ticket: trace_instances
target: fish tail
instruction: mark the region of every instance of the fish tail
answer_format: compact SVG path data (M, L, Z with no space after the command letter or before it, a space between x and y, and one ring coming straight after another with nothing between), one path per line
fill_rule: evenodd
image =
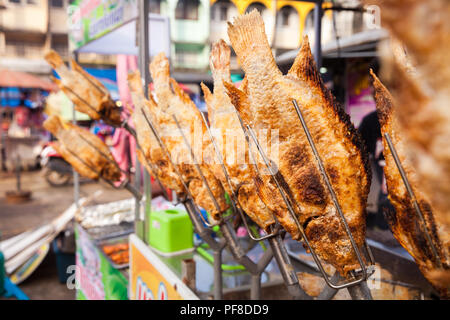
M223 82L226 89L227 93L230 98L233 105L241 117L246 123L250 124L252 120L250 107L250 103L246 94L242 91L237 88L231 83L224 81Z
M249 13L236 17L232 23L228 23L228 33L232 46L236 53L242 66L246 72L246 66L253 61L257 61L263 69L278 70L265 32L264 22L258 11L255 9Z
M57 69L63 66L65 67L64 63L61 57L56 51L52 50L51 50L47 52L44 57L47 62L51 65L53 69Z
M205 101L207 106L208 112L209 117L210 117L214 114L213 95L208 87L207 87L202 81L201 86L204 96Z
M231 51L229 47L223 39L221 39L213 44L210 56L210 65L213 76L216 79L225 80L230 81L230 57Z
M64 129L64 126L60 117L56 115L53 115L44 121L43 126L46 130L50 132L54 135L57 136L57 135L59 131Z
M168 58L165 55L163 51L156 56L150 64L150 72L152 77L155 84L163 82L167 83L169 82L170 74L170 67Z

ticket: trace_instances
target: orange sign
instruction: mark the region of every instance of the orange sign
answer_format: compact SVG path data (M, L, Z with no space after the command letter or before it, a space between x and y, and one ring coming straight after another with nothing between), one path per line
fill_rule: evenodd
M147 245L135 235L133 233L130 237L130 289L129 296L131 300L181 300L185 299L194 300L199 299L179 278L176 274L171 271Z

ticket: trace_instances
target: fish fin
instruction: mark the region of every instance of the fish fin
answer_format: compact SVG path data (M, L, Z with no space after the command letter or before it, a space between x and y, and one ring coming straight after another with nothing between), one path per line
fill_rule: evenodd
M175 79L171 78L169 80L173 93L180 98L183 102L188 103L192 103L192 101L189 96L179 85Z
M140 72L137 70L134 72L129 73L127 77L128 83L130 90L139 94L144 94Z
M322 80L318 71L317 66L311 51L309 40L306 34L303 39L301 47L297 55L295 60L288 73L289 75L302 80L307 80L311 81L315 84L322 86Z
M202 82L201 85L202 90L204 95L204 97L208 111L208 115L210 118L211 121L211 118L214 113L213 99L214 97L209 88Z
M105 86L96 78L91 75L84 70L81 66L72 59L70 59L70 65L73 71L76 71L92 83L105 94L109 96L109 93Z
M213 95L208 87L202 82L201 85L200 83L203 92L205 101L207 105L213 104L212 103L213 99Z
M64 129L64 127L63 123L61 119L58 115L53 115L44 121L43 126L46 130L50 132L54 135L57 136L57 135L59 131Z
M44 59L51 65L53 69L56 69L62 66L65 66L63 61L61 57L56 51L52 50L50 50L45 54Z
M375 90L374 94L375 98L378 118L383 127L388 121L392 113L392 109L393 105L392 97L387 88L383 85L379 79L375 74L371 68L370 70L370 74L372 78L372 83Z
M210 59L210 65L213 77L222 80L230 80L230 59L231 51L229 47L223 39L221 39L214 43L211 50Z
M241 117L246 123L250 124L252 119L250 115L250 103L246 94L242 91L237 88L231 83L223 81L225 87L228 95L233 105Z
M272 53L265 31L264 22L258 10L254 9L249 13L234 18L233 23L228 22L228 35L233 48L238 56L239 62L245 70L245 66L256 59L261 62L260 67L265 69L272 70L276 73L280 73Z

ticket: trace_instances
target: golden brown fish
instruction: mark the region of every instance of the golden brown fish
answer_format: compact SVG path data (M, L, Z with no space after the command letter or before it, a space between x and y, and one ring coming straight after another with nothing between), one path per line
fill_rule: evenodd
M430 272L436 269L441 269L440 264L445 269L450 269L448 257L448 242L443 241L448 235L443 234L444 238L440 238L440 229L434 218L435 210L420 188L420 183L411 161L407 157L406 148L402 136L402 132L395 116L396 109L391 95L373 72L371 70L378 116L380 122L384 148L383 152L386 163L384 170L390 200L394 207L396 212L386 212L387 220L394 235L399 242L411 255L415 260L423 274L444 297L448 297L448 291L442 283L429 277ZM414 208L412 200L409 196L384 135L387 132L390 136L412 188L419 206L422 212L434 246L440 258L437 262L434 256L433 251L427 239L421 222Z
M159 113L153 113L161 131L161 137L167 146L171 154L171 158L175 163L186 181L189 181L189 188L197 205L201 206L209 212L215 220L219 220L219 213L227 209L224 190L219 180L215 178L208 165L203 162L203 156L204 150L207 146L207 140L203 141L203 137L206 137L206 128L201 118L200 112L187 94L181 89L176 81L170 78L169 63L163 52L155 57L150 65L150 70L154 83L158 109ZM189 143L207 182L217 202L218 208L216 206L194 163L189 150L184 141L182 136L177 127L173 115L176 117Z
M64 159L70 163L76 171L82 175L92 179L97 179L100 177L112 181L118 181L121 176L121 172L108 148L101 139L94 134L88 131L70 123L63 123L57 115L52 115L43 124L44 128L49 131L59 140L56 149L60 152Z
M219 161L214 153L212 157L215 161L211 166L213 173L222 183L228 194L238 191L237 195L239 202L243 209L251 219L264 229L275 222L272 213L261 200L258 195L253 180L253 165L248 162L249 157L245 150L246 143L244 133L234 107L226 92L223 81L231 82L230 71L230 49L225 42L222 40L213 45L210 57L210 65L214 81L214 94L203 83L201 84L204 94L208 110L208 116L210 123L210 127L215 137L219 151L231 181L231 190ZM216 152L213 148L210 152Z
M90 116L94 120L102 119L114 126L119 126L121 123L120 110L111 98L109 93L102 83L82 69L74 60L70 60L71 70L66 66L61 58L55 51L51 50L45 55L45 59L55 70L61 78L61 80L54 78L52 79L66 95L71 99L75 106L75 109Z
M284 76L277 67L264 31L264 23L259 13L255 10L235 19L233 24L229 23L228 32L230 40L248 80L248 105L238 103L246 94L227 86L231 98L242 117L258 132L262 129L278 130L279 156L271 159L276 165L284 181L285 187L298 204L296 211L298 217L312 246L321 258L335 267L342 274L359 267L356 256L326 187L311 149L292 103L293 98L297 100L321 157L357 246L362 248L365 237L366 202L370 183L370 173L366 156L359 135L340 105L336 103L331 94L325 87L321 79L310 51L308 40L305 38L299 53L288 75ZM283 225L294 237L299 240L299 233L295 225ZM267 196L264 200L269 207L273 198Z
M395 38L402 43L415 69L414 73L406 72L403 65L397 62L389 63L383 58L382 69L382 79L392 94L398 108L397 116L408 147L407 151L413 163L425 192L436 209L436 220L442 223L450 233L450 112L449 104L450 98L450 68L448 54L450 50L450 0L431 0L427 1L413 0L368 0L365 2L378 5L381 10L381 18L382 26L387 28ZM392 75L389 78L383 75Z
M146 116L156 128L157 122L153 115L158 112L156 103L151 96L147 100L145 96L139 71L128 74L128 82L131 93L132 100L135 108L132 117L136 130L137 140L142 151L137 154L141 159L141 163L145 164L148 171L155 176L167 187L175 191L180 195L184 193L184 188L179 178L164 151L159 144L157 139L147 121ZM147 163L148 160L153 166L150 167ZM157 127L158 132L161 130Z

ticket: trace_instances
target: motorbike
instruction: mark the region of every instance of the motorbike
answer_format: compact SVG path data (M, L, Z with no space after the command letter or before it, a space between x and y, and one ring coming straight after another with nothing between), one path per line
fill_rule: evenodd
M48 142L43 148L40 155L40 162L43 173L46 180L50 185L56 187L63 186L69 183L72 177L73 173L71 165L66 161L62 157L54 148L52 142Z

